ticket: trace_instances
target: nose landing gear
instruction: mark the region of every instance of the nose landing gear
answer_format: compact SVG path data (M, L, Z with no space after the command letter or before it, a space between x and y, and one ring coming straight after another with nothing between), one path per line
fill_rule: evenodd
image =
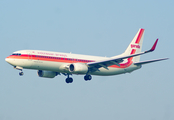
M69 74L67 74L68 76L65 81L67 82L65 83L72 83L73 82L73 78L69 77Z
M25 75L24 74L22 70L19 72L20 77L21 76Z
M14 66L14 69L20 70L19 75L22 76L24 75L23 70L22 72L23 68L18 66Z

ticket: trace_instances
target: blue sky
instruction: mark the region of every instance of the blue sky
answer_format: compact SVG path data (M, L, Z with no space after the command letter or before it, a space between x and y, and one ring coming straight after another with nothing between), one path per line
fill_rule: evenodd
M173 64L173 50L174 18L173 14L174 10L173 6L174 0L150 0L142 1L134 0L130 1L126 0L121 1L107 0L90 0L86 1L82 0L63 0L65 1L51 0L47 1L43 0L33 1L35 0L0 0L0 39L1 43L0 48L1 53L0 60L1 69L0 88L0 120L29 120L33 119L52 120L91 120L95 119L106 120L106 119L113 120L174 120L174 97L173 93L174 89ZM141 57L141 61L146 60L167 57L171 58L169 60L146 65L139 70L132 72L134 73L107 77L93 76L93 79L89 82L84 81L82 76L73 75L74 80L73 84L65 84L65 76L61 75L53 79L39 78L34 70L24 70L24 76L20 77L17 70L13 69L10 65L5 62L5 58L13 52L18 50L29 49L33 49L64 52L72 52L72 53L111 57L122 53L131 41L139 28L144 28L145 32L143 50L148 50L157 38L159 38L159 42L155 51Z

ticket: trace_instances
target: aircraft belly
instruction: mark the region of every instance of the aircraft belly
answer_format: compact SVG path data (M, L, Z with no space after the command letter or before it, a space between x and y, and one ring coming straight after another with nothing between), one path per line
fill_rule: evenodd
M109 70L108 70L104 68L101 68L99 69L100 71L93 72L92 75L99 75L104 76L115 75L123 73L125 73L125 70L121 68L109 68Z
M107 76L112 75L116 75L120 74L129 73L137 69L141 68L141 66L131 65L130 67L126 68L115 68L109 67L109 70L108 70L104 68L100 68L99 71L97 71L90 74L94 75Z

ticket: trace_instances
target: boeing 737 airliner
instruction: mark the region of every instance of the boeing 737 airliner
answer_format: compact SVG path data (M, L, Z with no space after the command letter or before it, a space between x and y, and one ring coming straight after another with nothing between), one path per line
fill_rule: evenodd
M158 38L155 42L151 49L147 51L141 52L142 44L143 43L144 29L139 29L139 30L127 48L123 54L117 56L109 57L111 58L105 57L99 57L95 56L83 55L67 53L55 52L36 50L22 50L14 52L12 55L8 56L5 60L15 68L15 69L20 70L19 75L21 76L24 74L22 70L25 69L31 69L38 70L37 73L39 77L52 78L53 78L58 75L62 74L66 76L67 76L66 80L66 83L73 83L73 79L69 76L73 74L81 75L85 75L84 78L87 81L92 79L92 75L98 75L103 76L116 75L125 73L129 73L140 68L144 64L169 59L167 58L159 59L144 61L140 62L140 55L148 53L154 51L156 47L158 40Z

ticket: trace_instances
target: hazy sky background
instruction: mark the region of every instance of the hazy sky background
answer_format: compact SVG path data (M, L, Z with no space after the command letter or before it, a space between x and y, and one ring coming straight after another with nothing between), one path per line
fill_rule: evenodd
M174 120L174 72L173 67L174 49L173 47L174 41L173 37L174 33L174 0L147 0L143 1L135 0L124 0L120 1L112 0L66 0L62 1L56 0L0 0L0 52L1 50L0 63L1 67L0 71L1 75L0 80L0 120ZM39 78L34 70L24 70L23 78L18 75L19 71L12 68L9 64L5 62L5 57L9 56L14 51L26 49L33 49L64 52L72 52L72 53L111 57L123 53L140 27L144 28L145 32L143 50L149 50L157 38L160 38L155 52L141 56L141 60L147 60L166 57L170 58L169 60L146 65L130 74L124 74L116 76L104 77L94 75L92 80L87 82L83 79L84 76L73 75L74 81L72 84L65 84L65 75L58 76L53 79Z

